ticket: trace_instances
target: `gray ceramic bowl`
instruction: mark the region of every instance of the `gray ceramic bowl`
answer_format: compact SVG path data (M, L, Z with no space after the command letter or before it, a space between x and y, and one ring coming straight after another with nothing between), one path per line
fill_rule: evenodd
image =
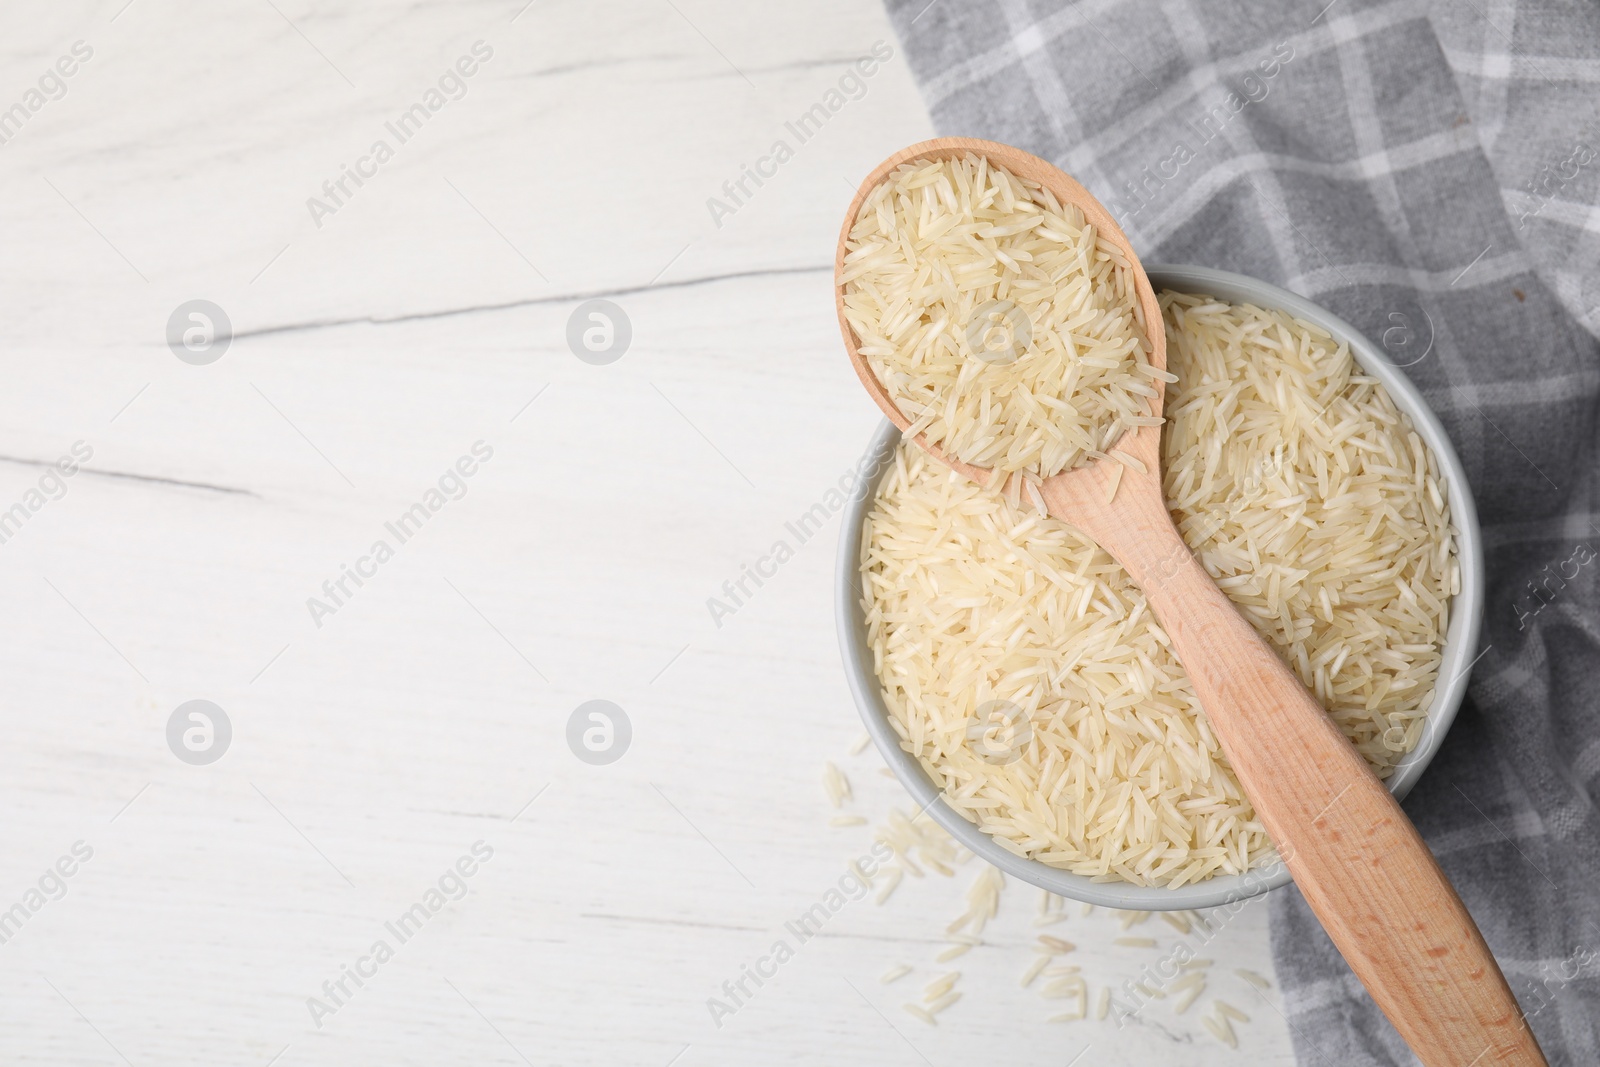
M1097 905L1138 910L1176 910L1227 905L1287 884L1291 877L1281 864L1171 889L1135 886L1121 881L1101 882L1012 855L948 805L916 759L902 749L882 697L863 620L857 576L864 519L900 434L887 420L874 437L860 469L874 473L861 479L844 515L836 577L836 616L846 673L863 720L878 749L917 803L969 850L1005 872L1060 895ZM1201 267L1146 267L1153 287L1208 294L1233 302L1278 309L1319 326L1348 345L1362 368L1382 381L1436 457L1447 483L1461 572L1461 590L1453 603L1435 700L1422 738L1386 782L1396 797L1404 797L1432 760L1464 697L1480 629L1485 583L1480 529L1464 471L1447 435L1410 380L1353 327L1297 295L1253 278Z

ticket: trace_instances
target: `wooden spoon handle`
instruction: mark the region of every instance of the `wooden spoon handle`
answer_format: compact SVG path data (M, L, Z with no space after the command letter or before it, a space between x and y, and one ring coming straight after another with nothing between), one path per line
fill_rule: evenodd
M1317 701L1211 579L1175 530L1159 492L1125 490L1113 506L1086 507L1080 498L1063 518L1079 526L1117 559L1138 583L1168 634L1233 769L1306 899L1349 965L1424 1065L1444 1067L1545 1065L1545 1060L1483 938L1453 887L1398 804Z

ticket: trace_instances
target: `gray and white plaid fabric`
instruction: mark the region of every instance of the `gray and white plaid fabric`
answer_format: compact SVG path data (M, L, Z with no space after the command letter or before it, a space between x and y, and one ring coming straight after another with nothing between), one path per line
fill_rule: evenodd
M1485 933L1553 1065L1600 1065L1600 836L1591 789L1600 769L1600 519L1596 514L1600 297L1600 5L1552 0L1327 0L1028 3L1017 0L886 0L890 14L940 132L1012 142L1071 171L1118 215L1139 253L1150 262L1202 264L1254 275L1306 295L1362 329L1414 378L1448 429L1471 477L1486 536L1489 580L1486 626L1468 701L1434 764L1405 804ZM1415 1062L1348 970L1296 891L1287 888L1271 901L1276 963L1300 1062L1341 1067Z

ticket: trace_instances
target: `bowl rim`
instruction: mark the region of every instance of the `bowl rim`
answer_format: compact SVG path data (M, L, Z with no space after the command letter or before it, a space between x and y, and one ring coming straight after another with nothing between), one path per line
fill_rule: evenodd
M858 466L854 487L843 511L835 578L835 618L847 682L868 732L885 761L916 802L967 849L1005 872L1064 897L1111 908L1159 911L1223 906L1262 894L1292 881L1281 861L1237 875L1222 876L1172 889L1113 881L1096 881L1010 853L949 805L916 759L902 749L883 700L866 637L858 569L865 517L884 473L892 464L900 433L886 418L880 425ZM1152 287L1202 293L1234 302L1281 310L1321 328L1347 344L1361 369L1381 380L1435 456L1446 484L1454 528L1462 588L1453 601L1433 703L1419 744L1399 762L1385 785L1402 800L1428 767L1453 722L1466 693L1482 623L1485 583L1482 537L1467 475L1446 431L1411 380L1357 329L1309 300L1274 285L1243 275L1199 266L1146 265Z

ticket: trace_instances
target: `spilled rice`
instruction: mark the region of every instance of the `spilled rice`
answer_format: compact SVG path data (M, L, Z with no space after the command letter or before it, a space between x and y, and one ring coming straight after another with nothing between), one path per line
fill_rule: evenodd
M1119 972L1138 965L1137 978L1085 973L1076 942L1054 933L1032 933L1033 942L1011 948L1013 933L1002 944L985 939L986 927L998 916L1007 881L999 870L979 863L922 810L910 814L892 807L887 818L872 829L874 838L890 846L893 858L864 879L881 906L905 879L919 879L935 873L950 878L969 865L977 868L965 892L960 914L939 933L944 946L919 966L895 960L877 979L882 987L919 974L920 990L901 1003L902 1012L932 1028L962 1000L962 971L947 969L948 961L968 953L1004 953L1020 966L1018 986L1036 996L1043 1007L1042 1022L1122 1027L1138 1024L1144 1012L1159 1012L1159 1025L1169 1032L1199 1022L1199 1032L1235 1049L1239 1043L1237 1025L1249 1023L1249 1015L1214 995L1210 1010L1196 1017L1185 1013L1212 989L1208 970L1215 961L1196 955L1219 935L1230 916L1188 911L1168 913L1110 910L1108 917L1087 922L1097 909L1085 904L1069 919L1064 898L1040 890L1033 925L1055 927L1069 922L1101 944L1115 945ZM1231 987L1241 996L1263 998L1273 983L1253 970L1238 969ZM1110 936L1147 923L1157 914L1174 928L1169 938ZM829 764L824 781L843 778L843 772Z

